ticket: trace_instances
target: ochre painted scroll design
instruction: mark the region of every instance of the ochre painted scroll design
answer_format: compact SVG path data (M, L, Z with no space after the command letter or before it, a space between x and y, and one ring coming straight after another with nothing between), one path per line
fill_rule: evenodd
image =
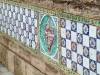
M48 15L46 15L42 18L40 26L40 46L42 50L42 54L43 53L51 57L54 57L56 54L58 49L57 48L57 27L52 17Z

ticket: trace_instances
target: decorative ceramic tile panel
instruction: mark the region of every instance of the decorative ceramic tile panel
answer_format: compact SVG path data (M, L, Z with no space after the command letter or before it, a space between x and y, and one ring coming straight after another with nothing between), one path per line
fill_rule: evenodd
M40 44L41 52L46 55L50 57L52 59L57 60L58 58L58 32L57 34L58 28L57 29L58 25L58 18L54 16L47 15L43 14L40 14L40 23L39 30L40 40Z
M37 33L36 34L37 24L37 17L34 13L38 14L36 12L30 9L25 8L17 6L18 5L12 5L4 3L2 3L2 5L0 7L0 31L6 33L11 36L15 38L23 43L28 46L33 48L34 49L35 49Z
M67 68L71 69L76 72L77 72L81 75L100 75L100 67L99 69L100 65L100 28L92 25L86 24L81 23L73 21L63 19L62 17L60 21L61 23L60 22L61 28L61 55L62 61L60 62L64 65L68 67Z

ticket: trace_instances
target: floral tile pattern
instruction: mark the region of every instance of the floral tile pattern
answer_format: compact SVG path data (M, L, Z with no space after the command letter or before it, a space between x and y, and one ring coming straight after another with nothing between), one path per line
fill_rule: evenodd
M67 25L62 28L65 30L66 30L66 36L67 34L66 38L62 38L65 40L69 40L67 41L66 42L66 46L62 46L62 47L66 48L66 57L65 55L66 60L69 60L65 63L67 63L67 65L71 65L70 64L72 65L71 68L68 66L66 67L68 68L73 70L73 71L77 72L81 75L96 75L100 74L100 69L98 66L97 68L97 63L99 67L100 65L99 66L100 62L100 28L98 27L87 24L77 22L68 20L67 19L65 23L62 23ZM71 42L71 48L67 47L67 45L69 45L70 43ZM71 63L68 62L71 61ZM63 37L64 37L64 36L60 36ZM60 34L62 35L62 33ZM69 58L70 57L72 58Z
M33 11L30 9L25 8L15 5L8 4L6 3L2 3L2 6L0 8L0 13L1 11L0 16L0 31L4 32L20 41L24 44L28 46L33 48L34 50L36 46L36 42L35 38L36 39L35 37L37 36L35 30L36 28L37 30L37 24L36 26L37 20L37 18L35 18L35 14L33 14L33 12L35 13L35 11Z

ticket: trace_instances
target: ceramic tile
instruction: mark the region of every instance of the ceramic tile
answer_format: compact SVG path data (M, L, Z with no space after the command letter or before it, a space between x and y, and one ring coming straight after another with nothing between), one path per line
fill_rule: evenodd
M70 50L71 50L71 41L66 39L66 48Z
M77 44L77 53L81 55L83 55L83 45L79 44Z
M71 30L71 21L70 20L66 20L66 28L67 30Z
M62 47L61 49L62 53L61 51L63 57L66 57L66 48Z
M81 75L83 75L83 66L82 66L78 64L77 67L77 72Z
M72 31L71 32L71 41L76 42L77 42L77 33Z
M72 61L76 62L77 64L77 53L76 53L72 51Z
M89 25L89 29L90 27L89 32L89 36L95 38L96 38L96 27L91 25Z
M89 36L85 35L83 35L83 45L87 47L89 47Z
M97 51L100 51L100 40L98 38L97 41Z
M90 70L90 75L96 75L96 73L91 71Z
M97 68L96 61L90 60L90 64L89 67L90 65L90 70L94 72L96 72Z
M77 23L72 21L71 24L71 30L75 32L77 31Z
M67 68L70 69L71 69L71 60L69 59L67 59Z
M83 33L83 29L81 28L83 28L83 24L81 23L77 23L77 33L83 34L81 33Z
M88 70L89 68L89 59L83 56L83 66L87 68Z
M97 73L100 74L100 63L97 63Z
M92 58L92 60L96 61L96 50L91 48L89 50L89 56L91 60Z
M90 73L89 69L88 69L84 67L83 70L83 75L90 75Z
M83 50L83 55L89 58L89 52L90 52L88 47L85 47L84 45Z
M96 48L97 44L96 46L97 42L96 39L91 37L90 36L89 41L90 48L92 48L96 49Z

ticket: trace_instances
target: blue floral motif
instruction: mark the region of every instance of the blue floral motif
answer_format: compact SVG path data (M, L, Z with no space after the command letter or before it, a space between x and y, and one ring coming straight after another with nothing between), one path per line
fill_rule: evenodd
M82 65L83 63L83 59L82 55L77 54L79 55L77 55L77 60L78 64Z
M100 28L98 28L97 31L97 38L100 39Z
M75 42L71 42L71 50L75 52L77 51L77 44Z
M91 71L96 72L96 61L90 60L90 70L93 70Z
M71 30L75 32L77 31L77 23L75 22L71 22Z
M67 50L66 53L67 58L70 59L71 59L71 51L69 50Z
M63 38L61 40L62 47L66 47L66 40L67 39Z
M84 46L83 49L83 55L87 57L89 57L89 48Z
M96 40L97 39L90 37L89 43L91 48L97 49L96 48Z
M72 69L75 73L77 70L77 63L73 61L72 62Z
M83 70L83 75L90 75L90 74L89 70L84 67Z
M77 36L77 42L80 44L84 43L83 42L83 35L78 33Z
M89 25L85 24L83 26L83 34L88 35L89 35Z
M71 38L71 31L67 30L66 31L66 38L70 40Z

